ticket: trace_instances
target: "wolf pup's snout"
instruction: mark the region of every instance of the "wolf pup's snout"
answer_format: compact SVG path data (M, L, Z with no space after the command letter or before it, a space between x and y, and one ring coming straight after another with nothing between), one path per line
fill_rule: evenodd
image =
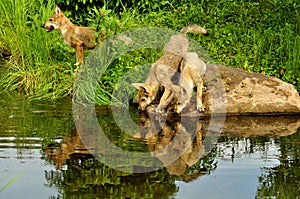
M41 25L41 27L45 29L46 29L47 32L52 32L50 31L54 30L54 28L51 24L51 26L46 26L46 24Z

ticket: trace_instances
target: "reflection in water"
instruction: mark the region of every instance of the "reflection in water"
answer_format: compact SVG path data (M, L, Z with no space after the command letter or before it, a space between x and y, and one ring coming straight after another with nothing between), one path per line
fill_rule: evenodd
M259 178L259 185L257 191L257 198L267 197L272 198L295 198L295 196L300 197L300 191L299 187L300 181L300 129L297 133L280 140L276 139L275 141L279 143L280 150L281 154L278 158L280 162L280 164L271 168L262 168L263 174Z
M262 168L263 173L259 178L259 184L256 194L258 198L268 196L278 196L278 189L290 183L296 185L299 181L299 176L292 172L299 172L300 133L294 134L300 126L299 116L270 116L266 117L258 116L227 117L223 128L224 134L220 137L213 150L207 152L203 143L208 131L209 117L199 121L191 117L188 123L182 123L178 118L170 117L166 120L151 118L146 114L141 114L138 122L141 129L132 136L119 136L123 133L115 134L120 131L117 126L111 122L110 113L106 112L98 117L103 125L109 125L105 132L112 142L118 144L127 150L148 150L165 165L164 169L150 172L133 174L119 171L108 167L92 155L96 155L97 146L91 147L87 150L81 142L77 132L63 138L63 142L56 148L49 146L46 150L47 156L56 163L57 168L61 168L63 161L67 165L67 169L56 171L47 172L46 177L51 184L55 184L63 191L66 198L71 197L80 191L83 195L108 196L118 198L122 197L147 198L166 198L172 196L178 192L176 181L190 182L198 179L205 175L209 175L217 169L218 161L224 160L228 157L234 162L235 158L240 158L245 154L255 154L259 151L266 151L271 150L270 146L277 145L280 150L273 158L280 154L280 164L271 168ZM291 144L293 139L297 140L292 149L285 146L285 142L281 141L281 136L286 136L287 143ZM291 169L289 183L281 179ZM197 130L191 131L190 124L197 123ZM298 193L297 188L289 188L292 194ZM265 157L258 157L267 161L270 156L266 155ZM148 191L142 191L146 186Z
M197 198L204 195L208 198L233 198L241 193L247 198L293 198L300 195L299 185L300 181L300 116L270 116L266 117L258 116L227 117L224 126L220 126L224 132L209 152L205 141L208 136L209 118L194 119L190 118L181 123L178 118L170 117L165 121L161 118L150 117L146 115L138 115L134 108L131 112L131 117L139 126L138 130L128 134L119 129L108 107L98 107L97 111L99 122L107 137L113 144L127 151L136 151L147 152L159 162L167 167L145 173L128 173L113 169L104 164L92 155L102 154L95 141L82 132L75 132L71 106L68 100L53 103L30 101L13 96L1 94L0 103L0 198L22 198L25 194L30 198L186 198ZM142 164L137 164L133 170L147 171L153 164L141 159ZM89 146L82 144L82 138L91 140ZM121 167L132 166L127 162L120 162ZM111 155L117 157L116 151L112 151ZM197 129L193 128L197 122Z
M200 158L204 156L205 151L204 146L202 142L202 133L203 121L197 121L198 119L191 118L188 124L185 124L176 118L172 117L161 120L150 119L150 118L146 113L142 113L140 119L140 131L133 136L136 138L142 138L146 139L149 146L150 151L152 155L162 161L167 170L170 174L180 176L184 174L188 166L192 166L198 162L199 162ZM188 127L197 122L197 128L192 130L188 131ZM201 174L201 170L200 172L199 177Z
M282 116L235 116L227 117L224 124L223 131L223 135L234 137L246 137L267 136L272 137L287 136L295 133L300 126L300 116L294 115L284 115Z
M133 198L165 198L176 193L175 178L167 174L164 170L148 173L130 174L113 169L106 166L96 159L87 155L73 154L66 162L68 167L67 170L55 171L46 172L46 177L48 180L49 184L55 184L59 189L63 191L64 198L76 198L79 194L84 198Z
M47 153L48 158L52 160L56 165L56 169L61 169L65 160L69 158L71 154L91 154L89 150L86 149L79 136L77 133L73 133L70 135L68 135L63 138L63 142L61 143L48 144L45 150L46 155Z
M45 181L44 170L50 170L53 166L45 161L45 155L42 150L45 144L56 138L64 136L74 128L74 123L71 114L71 105L68 99L52 102L26 100L21 96L11 93L1 92L0 95L0 198L44 198L56 192L56 188L49 186L45 186Z

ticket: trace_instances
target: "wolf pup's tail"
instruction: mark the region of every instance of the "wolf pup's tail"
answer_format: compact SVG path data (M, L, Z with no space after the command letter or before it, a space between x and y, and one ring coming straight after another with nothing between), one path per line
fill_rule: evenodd
M189 25L181 29L180 33L185 34L189 32L191 32L201 34L206 36L209 35L208 31L200 26L196 25Z

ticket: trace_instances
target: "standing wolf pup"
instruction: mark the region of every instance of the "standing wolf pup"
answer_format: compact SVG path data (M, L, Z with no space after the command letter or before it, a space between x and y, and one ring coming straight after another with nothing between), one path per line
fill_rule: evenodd
M159 91L162 86L164 87L164 92L156 109L156 112L162 113L167 106L172 100L175 96L179 96L181 92L186 90L181 89L175 85L172 81L172 77L179 71L181 65L184 58L188 52L189 46L189 41L186 37L186 33L191 32L197 33L199 34L208 35L208 32L203 27L192 25L190 25L183 28L180 33L171 37L167 45L161 58L156 61L151 67L150 72L145 82L146 83L133 83L133 85L138 91L138 95L139 109L146 110L147 106L151 104L156 98ZM184 74L188 75L184 80L191 78L190 73L191 70L185 70L186 71ZM194 80L191 84L189 83L184 83L182 78L181 85L194 86ZM186 99L181 98L180 102L184 103L185 106ZM202 110L203 107L198 107L198 110ZM199 102L198 105L201 106L203 104ZM178 95L174 95L176 90ZM186 89L189 91L192 89L188 88ZM182 110L181 106L178 110ZM188 62L190 60L185 60ZM197 64L200 68L199 64Z
M199 58L197 53L193 52L187 52L185 55L180 67L180 75L179 86L173 85L171 85L172 90L175 91L175 95L177 99L177 101L175 104L174 111L177 113L181 113L182 111L189 102L192 97L193 93L193 89L195 88L197 89L196 98L196 107L199 112L203 112L205 109L205 107L202 102L203 84L203 78L205 74L206 70L206 64Z
M84 49L92 49L96 47L96 43L97 37L96 39L95 31L88 27L77 26L72 23L63 13L57 5L55 7L55 13L50 16L50 17L42 27L46 29L48 33L55 29L59 30L66 44L72 47L76 50L76 62L82 64L83 62L84 57L83 52Z

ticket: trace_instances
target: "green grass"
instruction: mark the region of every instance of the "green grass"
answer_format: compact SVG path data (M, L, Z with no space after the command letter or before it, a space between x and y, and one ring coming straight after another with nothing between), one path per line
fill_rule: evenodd
M56 34L51 35L47 34L45 30L41 28L42 23L46 20L53 11L54 2L48 1L48 6L44 7L42 0L31 2L23 0L6 0L0 2L1 23L1 29L0 36L1 40L11 52L11 56L2 67L0 81L0 86L7 90L18 90L29 96L33 96L37 98L44 98L63 97L70 93L70 89L72 86L72 67L70 63L57 61L51 52L53 52L55 41L60 44L62 42L55 39L60 35Z
M187 24L198 24L205 27L210 33L209 38L192 34L188 36L204 47L214 62L272 76L279 77L279 70L283 68L285 72L282 79L287 82L292 83L300 92L300 5L291 0L284 1L278 0L248 1L227 0L215 1L174 1L162 1L142 1L138 2L118 1L119 5L136 5L130 8L124 8L121 16L118 9L113 9L107 5L100 7L95 6L87 12L76 11L76 16L81 15L77 18L70 19L78 25L84 24L93 27L103 27L110 31L109 35L140 27L160 27L178 31ZM75 69L75 51L64 44L58 31L54 31L48 34L40 27L53 12L54 2L50 1L46 4L41 0L30 3L24 0L5 0L0 3L1 28L0 37L0 50L9 49L12 55L1 68L0 87L6 90L17 90L24 93L28 96L41 99L52 99L64 97L72 93ZM116 82L129 70L138 65L154 62L161 52L153 49L145 49L125 54L110 64L99 83L98 93L96 101L101 104L110 103L111 93ZM71 10L66 10L67 16L73 16Z

